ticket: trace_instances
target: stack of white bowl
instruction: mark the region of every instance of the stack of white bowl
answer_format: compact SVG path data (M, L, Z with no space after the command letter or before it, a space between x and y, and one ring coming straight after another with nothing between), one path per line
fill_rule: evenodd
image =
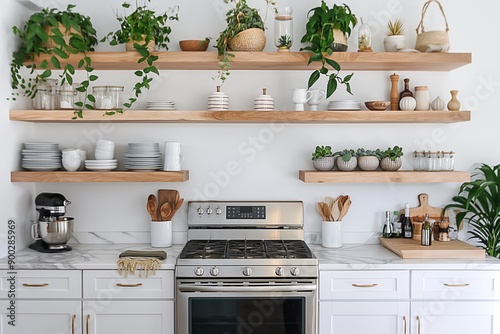
M208 110L216 110L221 111L228 110L229 108L229 99L228 95L223 92L220 91L220 86L217 86L217 91L208 97Z
M254 99L254 109L260 111L265 111L274 110L274 100L271 95L267 95L267 89L263 87L263 94Z
M330 101L327 108L329 110L337 110L354 111L361 110L361 102L352 100L340 100L338 101Z
M22 152L22 167L29 170L50 171L59 169L62 167L61 158L61 152L57 143L25 143Z
M114 157L114 152L115 146L114 142L107 140L98 140L96 144L95 153L94 151L95 160L85 160L85 166L88 170L101 171L109 171L117 168L117 161Z
M149 170L157 170L161 169L163 165L163 161L159 147L159 143L154 143L145 142L141 143L128 143L128 149L124 156L124 168L128 170L146 171Z
M82 159L81 150L79 149L64 149L62 152L62 164L65 170L70 171L75 171L79 170L82 164Z

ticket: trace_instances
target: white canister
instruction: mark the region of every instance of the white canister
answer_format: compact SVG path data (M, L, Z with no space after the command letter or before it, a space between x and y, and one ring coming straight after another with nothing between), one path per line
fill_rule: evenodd
M400 101L399 106L401 110L406 111L411 111L415 110L416 106L416 99L410 96L406 96L408 97L403 97Z
M416 86L415 89L415 95L414 95L416 102L416 106L415 110L420 110L424 111L430 109L430 97L429 93L428 88L427 86Z
M343 243L343 225L342 221L322 221L322 246L329 248L338 248L342 247Z
M170 247L172 244L172 221L151 221L151 247Z

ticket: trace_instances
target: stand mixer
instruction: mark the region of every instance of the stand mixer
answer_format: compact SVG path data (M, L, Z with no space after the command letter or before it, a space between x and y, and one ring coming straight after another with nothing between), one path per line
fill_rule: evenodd
M71 250L71 247L65 244L71 239L73 232L73 228L74 218L70 217L63 217L66 212L66 206L72 203L61 194L57 193L40 193L35 200L36 209L39 213L38 222L31 225L31 237L37 241L28 247L41 252L62 252Z

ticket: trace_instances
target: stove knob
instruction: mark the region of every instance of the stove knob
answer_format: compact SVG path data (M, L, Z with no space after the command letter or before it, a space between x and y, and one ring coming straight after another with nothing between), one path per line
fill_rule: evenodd
M194 271L195 275L198 276L202 276L204 272L203 268L199 267L197 267Z
M213 267L212 269L211 267L210 274L213 276L217 276L219 273L220 272L218 268L217 267Z
M250 276L252 273L252 269L248 267L245 267L242 272L244 276Z
M206 212L207 212L208 215L211 215L213 213L213 209L210 207L208 207Z
M281 267L277 267L275 270L275 274L278 276L283 276L284 274L284 269Z
M216 208L216 213L217 215L221 215L222 213L222 209L219 207Z
M197 213L200 215L202 215L204 212L203 208L199 207L197 210Z
M298 276L300 272L299 268L294 267L293 266L290 270L291 275L294 276Z

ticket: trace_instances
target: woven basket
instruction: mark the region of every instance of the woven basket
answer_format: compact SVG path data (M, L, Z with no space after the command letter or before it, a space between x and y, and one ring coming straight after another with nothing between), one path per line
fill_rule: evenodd
M52 33L53 26L44 26L44 31L49 35L49 39L46 43L42 43L42 47L43 46L48 49L52 49L59 46L54 42L52 38L54 35L53 31ZM70 37L71 39L71 34L78 34L78 33L75 29L71 28L68 31L59 21L58 26L58 28L62 34L63 40L64 38L65 43L69 45Z
M126 52L135 51L137 50L134 48L134 44L136 43L140 45L144 44L145 40L145 36L143 34L143 39L138 41L131 39L129 39L125 45ZM154 40L150 40L147 45L147 50L150 52L154 52L156 47L155 41Z
M228 46L230 50L235 51L258 52L262 51L265 48L266 42L265 32L259 28L250 28L239 33L234 37L228 40Z
M425 3L423 7L421 19L419 24L416 30L417 34L415 50L416 49L419 51L423 52L427 51L429 45L444 45L448 46L442 51L447 52L449 48L449 34L448 36L449 29L447 19L442 6L437 0L430 0ZM426 13L429 6L432 2L436 2L444 18L446 26L446 29L443 31L438 30L426 32L424 26L423 21Z

